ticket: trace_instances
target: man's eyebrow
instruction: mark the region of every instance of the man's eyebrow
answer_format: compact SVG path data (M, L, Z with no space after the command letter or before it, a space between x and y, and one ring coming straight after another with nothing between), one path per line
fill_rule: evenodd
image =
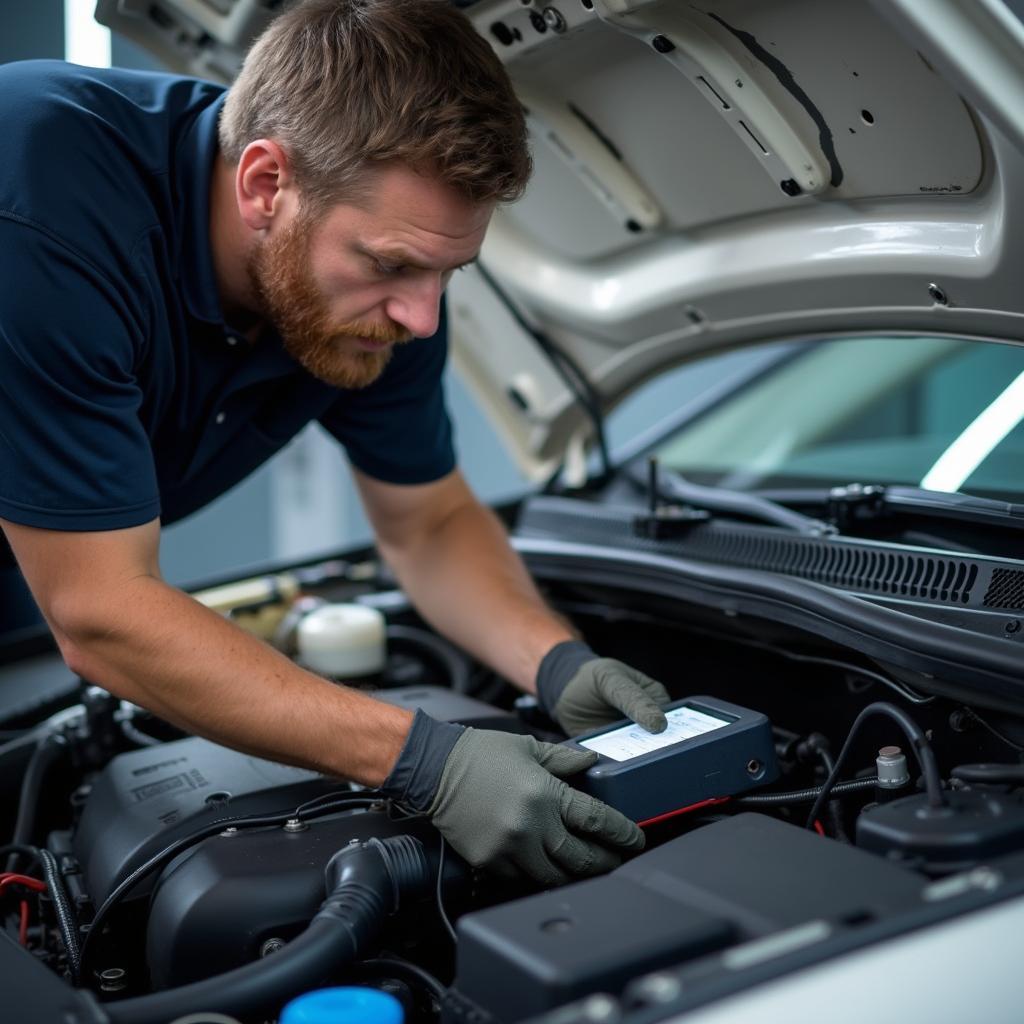
M378 261L427 270L435 269L424 264L412 253L404 249L384 247L378 248L360 245L358 249L362 254ZM478 254L470 259L449 269L454 270L469 266L478 261Z

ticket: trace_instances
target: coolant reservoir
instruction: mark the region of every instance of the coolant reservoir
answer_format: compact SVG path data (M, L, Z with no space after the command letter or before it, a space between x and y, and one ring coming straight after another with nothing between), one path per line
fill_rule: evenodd
M357 987L337 987L318 990L299 996L286 1005L279 1019L279 1024L402 1024L404 1016L402 1005L394 996L376 989Z
M346 679L369 675L383 671L386 659L386 623L383 614L375 608L349 603L324 604L301 619L295 636L299 662L313 671L336 678Z

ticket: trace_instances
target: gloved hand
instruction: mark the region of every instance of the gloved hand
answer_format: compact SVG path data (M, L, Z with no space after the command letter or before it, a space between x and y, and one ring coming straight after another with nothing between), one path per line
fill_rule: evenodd
M587 645L578 641L565 641L552 648L542 661L537 674L537 697L542 708L572 737L628 717L651 733L661 733L667 726L667 720L660 706L671 699L661 684L623 663L613 659L601 658Z
M622 853L642 850L645 836L633 822L607 805L568 786L560 779L586 769L596 761L596 753L536 741L533 737L462 727L436 721L418 711L404 747L382 790L416 810L425 811L454 849L471 864L510 878L526 875L545 885L555 885L610 870L621 862Z

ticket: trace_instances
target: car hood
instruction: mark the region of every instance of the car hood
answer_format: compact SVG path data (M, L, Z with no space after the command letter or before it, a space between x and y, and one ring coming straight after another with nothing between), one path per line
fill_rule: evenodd
M567 0L546 7L534 0L481 0L461 5L507 66L529 116L535 178L523 200L496 212L481 257L482 268L456 275L449 292L454 360L526 474L539 479L589 440L592 421L545 350L551 343L581 369L604 411L665 368L708 353L780 338L883 332L898 346L902 333L1024 340L1024 292L1016 281L1024 254L1024 28L1009 5L992 0ZM142 44L175 69L230 82L249 41L272 16L264 0L99 0L96 17Z

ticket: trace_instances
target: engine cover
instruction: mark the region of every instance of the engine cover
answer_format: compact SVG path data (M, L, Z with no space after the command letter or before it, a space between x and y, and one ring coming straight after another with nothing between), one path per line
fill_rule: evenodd
M289 940L305 929L325 897L325 866L335 852L351 842L407 834L416 836L427 846L438 844L438 834L424 821L391 820L383 810L355 810L312 821L303 831L291 832L279 827L211 837L182 855L167 867L153 893L147 932L147 958L152 984L159 989L201 980L258 959L268 938ZM414 921L392 920L391 927L424 926L423 914Z
M74 853L82 868L87 890L98 906L129 871L171 842L223 817L286 811L311 798L340 789L340 780L246 755L199 738L189 738L119 755L96 777L73 840Z
M445 1007L445 1024L512 1024L597 991L618 994L628 981L648 972L685 963L738 942L764 937L817 918L841 920L862 915L879 916L919 904L924 881L919 875L874 856L760 814L744 813L697 829L636 857L608 875L461 917L458 923L457 975Z

